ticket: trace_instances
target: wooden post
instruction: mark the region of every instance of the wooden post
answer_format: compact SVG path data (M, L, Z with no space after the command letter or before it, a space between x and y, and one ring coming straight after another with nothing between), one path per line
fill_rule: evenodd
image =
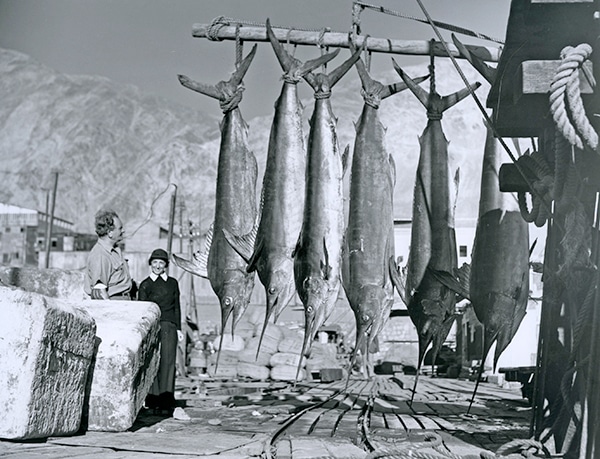
M52 195L50 216L46 213L46 235L45 258L45 269L49 268L51 243L53 224L55 208L57 190L58 178L58 171L53 171L54 177L54 182Z
M170 213L169 222L168 235L167 250L169 258L171 258L174 227L174 223L176 203L177 186L175 185L175 189L171 197Z
M364 40L368 40L365 51L406 55L437 56L448 57L443 45L438 42L434 42L432 51L430 41L420 40L394 40L385 38L367 37L355 34L353 38L356 48L361 47ZM237 37L244 42L268 42L266 28L262 26L244 26L237 28L235 22L233 25L221 24L193 24L192 36L196 38L207 38L213 40L236 40ZM334 47L343 48L349 48L350 42L350 33L334 32L308 31L273 27L273 31L277 39L281 42L296 45L322 46L328 48ZM485 61L498 62L501 51L501 47L491 47L467 45L467 49ZM445 43L454 58L464 58L453 43Z

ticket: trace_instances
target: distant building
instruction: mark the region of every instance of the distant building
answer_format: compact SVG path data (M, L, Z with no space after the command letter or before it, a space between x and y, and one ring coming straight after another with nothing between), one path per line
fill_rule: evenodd
M38 266L39 253L46 251L46 234L49 217L46 213L31 209L0 203L0 263L5 265L20 266ZM97 239L95 235L83 234L75 232L73 223L62 218L54 217L52 224L51 251L88 251Z

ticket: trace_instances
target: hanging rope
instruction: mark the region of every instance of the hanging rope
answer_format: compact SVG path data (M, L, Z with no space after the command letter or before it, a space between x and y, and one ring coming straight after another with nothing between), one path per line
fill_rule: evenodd
M379 6L357 1L353 2L353 20L356 13L358 19L357 24L360 24L360 11L367 9L394 16L412 20L423 23L428 24L428 20L407 15ZM502 40L495 38L457 26L437 21L433 21L435 25L440 28L462 34L503 44ZM360 8L359 13L354 12Z
M517 193L520 212L524 220L529 223L533 223L539 227L543 226L551 215L542 202L552 202L554 195L554 172L542 153L536 150L532 154L525 154L517 159L517 163L527 174L530 178L531 186L530 192L532 205L531 210L528 209L527 200L527 192L519 192Z
M243 58L243 42L240 38L240 32L241 24L237 23L239 24L236 24L236 32L235 41L236 53L235 68L238 69L241 62Z
M584 143L594 151L598 145L598 135L591 125L586 115L581 98L579 83L579 70L584 62L588 59L592 52L592 47L585 43L575 47L567 46L561 52L561 63L551 82L550 91L550 110L557 128L570 143L579 149L584 149Z

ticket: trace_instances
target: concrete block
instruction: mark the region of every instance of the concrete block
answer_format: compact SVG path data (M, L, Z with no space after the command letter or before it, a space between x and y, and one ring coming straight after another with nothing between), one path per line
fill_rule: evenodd
M90 314L62 300L48 297L39 294L0 286L0 405L2 413L0 417L0 437L7 439L29 439L74 434L79 430L83 411L86 382L94 353L96 326Z
M38 293L49 297L65 299L80 302L82 299L89 298L83 291L84 274L82 270L44 269L40 269L32 267L0 267L0 281L7 286L13 286L26 291Z
M130 301L86 300L80 304L96 320L99 343L90 381L88 409L84 413L84 425L88 430L101 431L125 431L132 426L157 374L160 355L159 352L160 308L152 302Z

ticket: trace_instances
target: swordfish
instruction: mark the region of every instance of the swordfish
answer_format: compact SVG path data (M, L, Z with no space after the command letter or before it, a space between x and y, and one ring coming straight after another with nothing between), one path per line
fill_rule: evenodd
M241 114L239 106L242 96L243 87L242 80L256 52L256 44L228 81L222 81L213 86L193 81L184 75L179 75L180 82L185 87L218 100L224 115L221 125L221 139L218 163L215 211L214 221L207 235L205 251L194 253L193 259L189 260L173 255L175 263L182 268L196 275L209 279L212 288L219 299L221 310L221 341L229 318L233 312L231 330L233 335L236 325L248 306L254 285L254 273L247 272L247 263L236 251L231 248L224 235L224 230L234 234L247 234L254 228L257 217L256 198L257 160L248 145L248 127Z
M382 100L407 88L404 83L384 85L370 77L361 58L355 63L361 80L364 103L362 112L356 126L356 135L351 168L348 221L345 235L342 262L342 275L343 287L356 320L356 339L352 360L353 364L360 350L364 363L369 361L369 347L373 346L377 336L387 321L394 299L395 252L393 222L393 191L395 183L395 168L393 157L386 151L385 138L386 129L380 119L378 109ZM370 367L366 365L368 378Z
M284 71L282 91L275 105L275 112L271 128L262 191L260 220L254 237L236 237L228 234L228 239L234 248L248 259L248 272L257 271L260 280L266 290L266 311L259 343L261 343L267 326L272 315L276 321L280 314L296 293L294 282L293 261L292 255L298 240L303 218L306 164L306 151L302 126L302 109L297 92L297 83L308 73L334 58L340 50L303 63L286 52L276 37L267 18L266 23L267 35L278 60Z
M465 287L459 284L454 219L455 202L452 202L452 197L448 158L448 143L442 130L441 121L443 112L465 98L471 92L466 87L456 93L442 97L435 91L434 78L431 82L431 89L429 93L415 83L394 61L394 67L407 85L427 110L428 123L420 139L420 153L414 190L411 241L407 266L405 292L399 293L406 303L409 315L417 330L418 336L418 369L412 396L414 396L420 370L426 350L432 342L433 363L455 319L454 312L457 296L469 297ZM478 89L480 83L473 83L470 90ZM454 184L458 186L458 174Z
M306 189L303 222L298 242L294 254L294 275L297 292L304 306L305 320L305 330L302 354L307 357L310 352L312 342L319 328L331 313L338 298L341 276L341 258L344 224L343 178L347 162L348 148L343 155L340 151L336 131L337 120L333 114L330 100L332 88L353 65L360 56L361 48L337 68L329 74L309 72L304 78L314 90L315 105L311 120L308 141L308 154L306 174Z

